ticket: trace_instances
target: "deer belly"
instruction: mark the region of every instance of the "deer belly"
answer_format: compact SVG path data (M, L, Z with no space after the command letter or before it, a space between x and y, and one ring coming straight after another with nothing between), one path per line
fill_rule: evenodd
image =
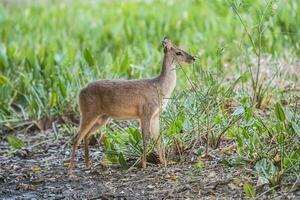
M127 115L129 116L121 115L123 116L109 116L113 119L118 120L136 120L140 118L136 116L131 116Z
M118 106L120 107L116 107L113 109L107 109L107 110L106 114L112 118L114 119L121 120L125 120L138 119L139 117L138 113L138 109L136 107L132 106L133 107L129 106L127 107L125 106Z

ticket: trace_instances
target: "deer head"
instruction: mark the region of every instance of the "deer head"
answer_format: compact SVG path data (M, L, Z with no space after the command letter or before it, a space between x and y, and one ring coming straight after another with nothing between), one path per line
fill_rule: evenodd
M165 54L168 53L173 57L173 62L176 64L183 64L185 63L190 64L194 63L195 59L195 58L186 52L174 45L169 39L165 37L163 41L162 40L162 44L164 48L164 52Z

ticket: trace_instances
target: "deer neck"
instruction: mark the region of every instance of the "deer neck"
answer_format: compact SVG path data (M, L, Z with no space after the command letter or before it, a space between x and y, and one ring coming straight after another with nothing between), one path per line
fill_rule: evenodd
M165 98L169 98L174 89L176 85L176 72L174 59L170 52L165 52L164 56L163 61L161 72L159 76L158 77L158 81L160 89L161 95Z

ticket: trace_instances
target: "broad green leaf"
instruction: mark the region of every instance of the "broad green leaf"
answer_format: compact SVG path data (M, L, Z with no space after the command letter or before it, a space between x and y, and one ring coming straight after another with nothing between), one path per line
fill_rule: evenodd
M236 139L239 147L243 147L244 143L242 138L241 137L237 137Z
M51 106L54 107L57 105L57 97L56 93L51 93L50 98Z
M277 123L274 125L273 125L275 129L278 133L280 133L284 130L284 126L279 122Z
M275 113L277 117L280 121L285 121L286 117L282 107L280 104L281 103L276 103L275 106Z
M15 149L20 149L26 146L25 144L21 139L14 135L9 135L7 138L7 140L11 147Z
M252 107L248 107L245 112L245 116L247 120L251 120L253 118L254 112Z
M284 142L285 137L284 136L283 134L279 134L277 137L277 140L279 144L283 144Z
M106 137L104 137L103 141L103 145L105 149L110 149L110 142L108 138Z
M125 170L129 168L129 167L122 153L119 153L118 160L119 158L119 162L122 168L125 169Z
M202 154L206 151L205 150L203 147L199 147L201 148L195 149L194 153L198 156L204 155Z
M10 81L9 80L6 76L2 75L0 75L0 86L3 85L9 84Z
M248 71L244 73L243 73L240 77L241 82L244 83L248 81L246 80L248 80L250 76L250 72Z
M245 182L247 183L244 183L243 188L244 192L247 197L254 198L256 196L256 192L254 187L249 182Z
M95 62L94 64L94 60L90 52L87 48L85 48L83 54L84 52L84 57L89 66L94 66Z
M215 117L214 120L216 124L222 124L222 116L219 115Z
M274 164L269 160L265 158L264 158L260 160L255 164L255 169L258 174L259 177L265 178L269 180L272 176L274 176L276 172L276 168Z
M135 129L130 129L130 133L131 133L135 141L137 142L141 140L141 135L139 131L140 130L133 128Z
M202 170L205 166L205 163L203 161L199 160L195 165L195 166L198 170Z

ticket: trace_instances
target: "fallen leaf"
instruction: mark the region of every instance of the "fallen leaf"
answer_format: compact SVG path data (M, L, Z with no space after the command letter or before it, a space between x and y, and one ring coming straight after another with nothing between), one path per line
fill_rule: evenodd
M148 185L147 187L148 189L152 189L156 187L153 185Z
M210 173L209 171L208 177L211 178L216 177L216 172L215 171L211 171Z
M31 168L32 172L37 172L41 171L41 168L39 167L33 167Z
M68 161L64 161L64 166L69 166L70 162L70 160L66 160Z
M276 154L275 158L274 156L274 161L276 162L280 162L281 159L279 154Z
M168 165L174 165L178 162L171 160L169 160L168 163Z
M228 186L231 190L238 190L241 188L236 185L232 183L229 183Z
M175 175L171 175L170 178L172 181L176 181L177 180L177 176Z
M222 149L221 148L221 153L226 154L226 155L230 154L230 152L235 150L237 147L237 145L235 144L233 145L231 145Z
M16 186L16 190L34 190L35 188L35 186L34 185L21 183Z

